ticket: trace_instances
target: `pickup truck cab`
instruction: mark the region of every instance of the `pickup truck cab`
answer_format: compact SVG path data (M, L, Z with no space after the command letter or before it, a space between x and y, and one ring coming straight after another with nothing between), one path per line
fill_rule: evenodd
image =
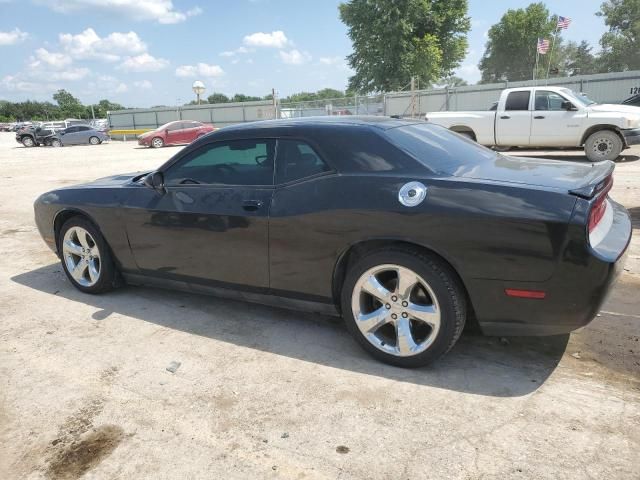
M545 86L506 89L502 92L496 109L492 111L438 112L428 113L424 119L448 128L487 146L504 148L511 147L583 147L590 161L613 160L618 158L622 150L634 144L640 144L640 107L609 104L599 104L567 88Z

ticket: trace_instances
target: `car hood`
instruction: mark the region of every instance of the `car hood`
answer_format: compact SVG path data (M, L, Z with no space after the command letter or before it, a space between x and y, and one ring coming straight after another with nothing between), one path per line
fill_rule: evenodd
M147 174L148 172L139 171L137 172L129 173L110 176L97 179L91 182L85 183L86 184L75 185L69 188L87 188L110 187L115 187L127 184Z
M474 164L464 164L451 174L456 177L540 187L565 192L582 188L593 183L609 174L615 168L612 161L604 161L592 163L582 163L567 161L525 157L516 157L498 154L494 159Z
M627 113L635 114L640 116L640 107L636 106L619 104L595 104L588 107L590 111L599 112Z

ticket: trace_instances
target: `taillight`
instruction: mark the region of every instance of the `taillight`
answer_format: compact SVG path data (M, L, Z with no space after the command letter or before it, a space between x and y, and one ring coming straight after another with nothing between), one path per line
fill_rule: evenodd
M600 188L598 195L592 206L589 214L588 229L589 233L592 233L604 216L608 205L607 199L608 197L608 193L611 189L613 184L613 177L609 176Z

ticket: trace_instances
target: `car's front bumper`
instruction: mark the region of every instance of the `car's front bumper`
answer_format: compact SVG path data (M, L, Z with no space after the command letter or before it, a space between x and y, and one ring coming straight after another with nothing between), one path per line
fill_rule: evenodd
M633 129L626 129L620 131L622 135L627 146L635 145L640 143L640 128Z

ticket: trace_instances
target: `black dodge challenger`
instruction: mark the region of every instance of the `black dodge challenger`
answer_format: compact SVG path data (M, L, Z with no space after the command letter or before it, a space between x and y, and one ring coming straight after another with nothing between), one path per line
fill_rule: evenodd
M122 283L160 286L223 295L287 307L342 315L355 339L372 355L391 364L408 367L424 366L454 346L468 317L473 319L487 335L549 335L569 332L587 324L597 313L622 266L632 232L628 211L608 197L614 166L613 162L581 163L503 156L443 128L424 122L375 117L332 118L328 117L250 123L224 128L193 142L152 173L115 176L42 194L35 203L35 220L45 242L57 253L72 284L85 293L101 293Z

